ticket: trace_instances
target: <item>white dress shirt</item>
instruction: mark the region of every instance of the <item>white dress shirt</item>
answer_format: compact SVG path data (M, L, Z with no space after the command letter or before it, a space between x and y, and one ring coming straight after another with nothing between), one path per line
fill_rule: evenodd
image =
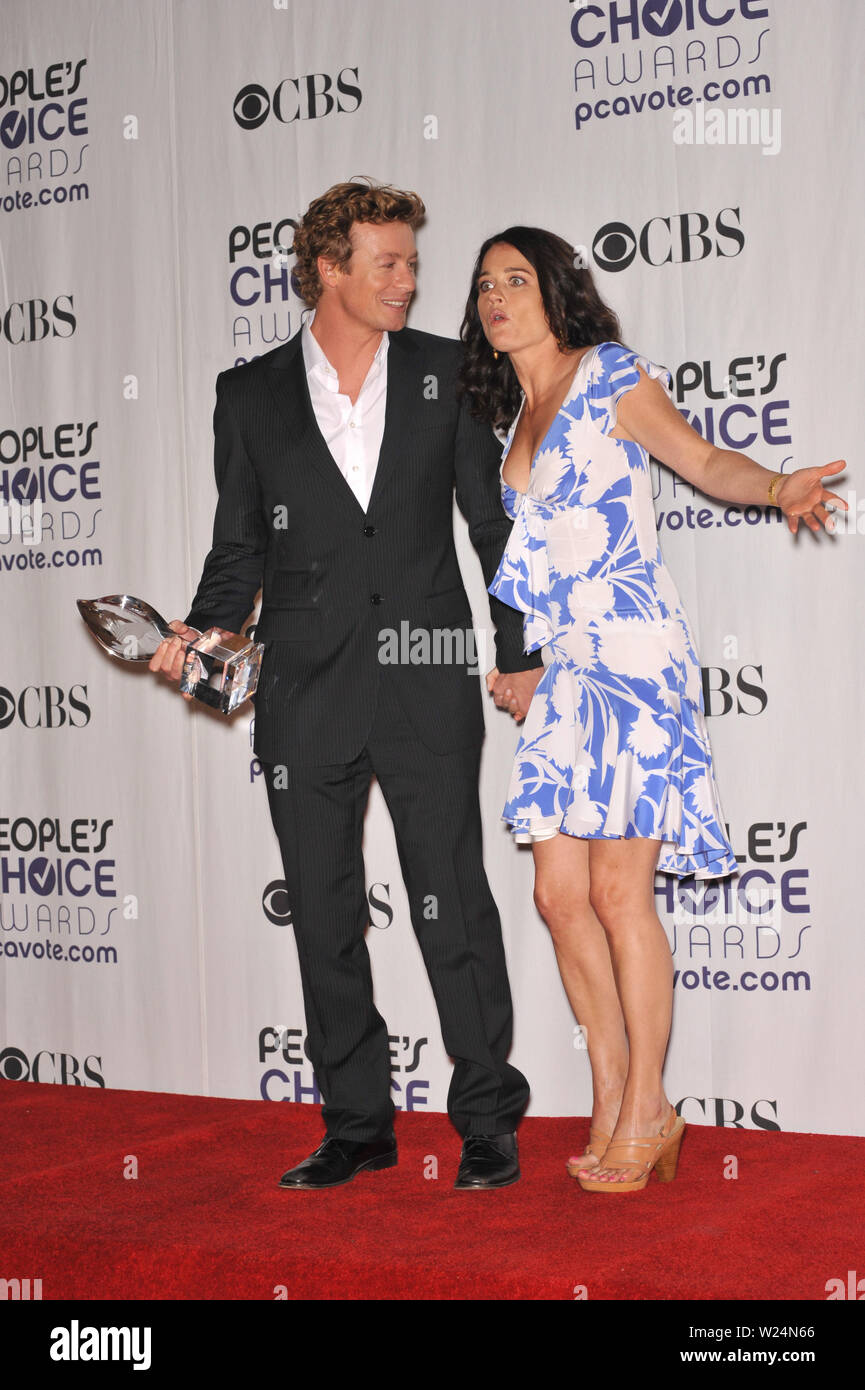
M339 378L310 329L311 318L301 329L301 343L311 403L319 429L330 452L365 513L372 490L384 431L387 383L387 355L390 336L385 332L355 403L339 391Z

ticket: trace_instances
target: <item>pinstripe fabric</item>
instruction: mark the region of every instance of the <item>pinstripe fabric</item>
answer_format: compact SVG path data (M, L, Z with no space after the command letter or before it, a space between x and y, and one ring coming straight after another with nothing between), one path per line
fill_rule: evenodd
M511 1003L499 919L483 867L477 783L479 751L434 754L415 737L387 672L380 683L376 713L365 750L349 765L289 767L274 784L271 764L264 769L272 817L280 842L301 970L310 1055L324 1100L323 1115L328 1132L351 1140L367 1140L389 1133L393 1118L387 1026L374 1006L369 961L364 935L368 922L361 848L363 818L371 775L376 775L392 817L412 920L436 1000L445 1047L454 1060L447 1110L460 1135L513 1132L530 1095L524 1076L505 1061L511 1044Z
M325 446L310 404L298 337L253 362L220 374L214 418L216 479L219 491L213 540L187 622L198 628L217 625L241 631L262 588L262 606L256 636L267 645L255 705L255 752L267 762L346 763L359 754L371 727L379 678L380 632L408 623L409 630L471 626L471 613L458 565L451 524L454 486L488 585L494 576L512 524L502 510L498 473L499 445L490 431L457 405L454 387L462 347L455 342L407 329L390 337L385 431L370 504L365 514ZM480 682L460 664L404 665L392 668L404 706L419 737L435 752L471 747L483 737ZM522 656L522 615L491 598L499 670L516 671L540 665L539 655Z

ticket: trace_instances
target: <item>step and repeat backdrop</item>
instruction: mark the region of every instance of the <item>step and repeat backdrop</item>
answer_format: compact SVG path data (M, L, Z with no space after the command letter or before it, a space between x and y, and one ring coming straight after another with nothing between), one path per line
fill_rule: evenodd
M162 680L103 655L80 621L74 600L127 591L174 618L189 610L213 520L212 417L216 373L261 354L300 330L304 307L290 287L292 227L311 199L335 182L361 174L419 191L427 205L412 326L456 337L479 242L515 221L548 227L582 248L604 296L621 315L624 340L672 372L676 405L700 434L780 472L846 457L849 469L836 486L851 508L834 535L790 534L779 513L711 500L661 466L653 467L659 537L697 636L718 782L740 874L720 884L657 877L657 905L675 953L675 1018L665 1077L669 1095L694 1123L862 1134L865 946L860 898L865 657L857 611L865 577L865 514L857 496L862 318L862 86L848 59L865 46L865 9L855 0L532 0L4 0L0 68L0 594L3 618L0 658L0 1073L5 1079L316 1103L289 911L247 707L229 720L187 704ZM514 1060L531 1079L533 1114L588 1114L588 1055L561 988L549 936L533 905L531 852L516 847L500 820L518 729L490 706L481 784L487 867L501 910L515 1004ZM379 1008L390 1024L395 1104L406 1110L444 1110L450 1067L409 916L389 819L374 785L365 830L371 953ZM459 553L480 637L492 636L481 570L458 515Z

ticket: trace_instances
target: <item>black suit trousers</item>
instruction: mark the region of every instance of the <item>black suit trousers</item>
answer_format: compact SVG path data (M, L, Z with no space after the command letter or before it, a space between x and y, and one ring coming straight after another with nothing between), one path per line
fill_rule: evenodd
M363 822L372 775L377 778L392 819L412 920L437 1005L444 1044L454 1063L447 1110L460 1135L513 1132L527 1104L530 1089L523 1075L506 1061L512 1037L512 1009L499 917L483 867L478 782L480 747L437 755L420 742L383 671L373 725L361 754L348 764L290 766L264 765L271 815L279 841L299 959L310 1054L324 1103L323 1114L328 1134L361 1142L391 1133L394 1109L391 1097L388 1027L376 1008L365 934L369 921L362 850Z

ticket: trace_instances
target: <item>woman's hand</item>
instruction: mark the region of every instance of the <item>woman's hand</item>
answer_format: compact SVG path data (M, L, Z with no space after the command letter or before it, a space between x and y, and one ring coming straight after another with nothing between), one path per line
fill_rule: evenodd
M526 671L502 674L495 666L486 676L487 691L492 695L497 706L508 711L518 724L525 718L536 686L544 673L544 667L532 668Z
M776 486L774 504L769 502L767 493L771 475L769 470L739 451L720 449L701 437L682 417L660 383L645 376L641 368L639 382L622 397L617 407L617 429L610 437L633 438L655 458L708 496L745 506L778 506L786 516L790 532L797 534L800 518L815 533L823 525L830 533L833 529L825 503L831 501L846 510L848 505L836 494L826 490L821 482L822 475L839 473L847 466L843 459L827 465L801 469L786 475Z
M827 465L799 469L784 477L775 490L775 501L786 517L791 533L797 533L800 518L814 532L818 532L821 524L830 532L835 529L832 514L825 505L829 500L837 503L847 511L847 503L836 494L824 489L821 476L842 471L846 468L845 460L838 460Z
M488 692L493 696L494 702L498 708L505 708L519 722L524 716L524 712L520 710L518 702L511 689L505 689L504 679L496 666L486 675L486 684Z

